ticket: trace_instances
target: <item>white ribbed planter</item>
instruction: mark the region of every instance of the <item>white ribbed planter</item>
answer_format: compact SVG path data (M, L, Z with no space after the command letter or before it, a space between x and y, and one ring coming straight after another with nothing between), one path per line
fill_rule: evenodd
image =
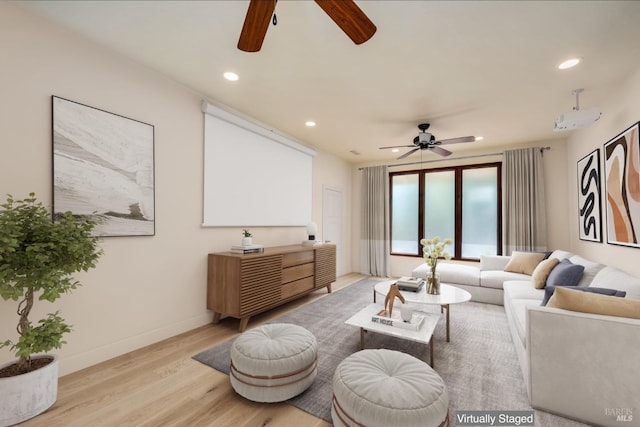
M0 427L13 425L31 418L43 412L53 405L57 398L58 382L58 357L54 355L33 356L34 359L53 357L53 361L41 369L14 377L0 378ZM15 362L15 361L1 365L0 369Z

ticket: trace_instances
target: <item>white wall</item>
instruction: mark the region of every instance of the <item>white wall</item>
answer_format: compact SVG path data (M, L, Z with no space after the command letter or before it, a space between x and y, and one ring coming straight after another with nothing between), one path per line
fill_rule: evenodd
M552 150L545 151L543 162L544 167L547 220L547 245L549 249L561 248L565 249L570 246L569 241L568 219L566 213L566 204L568 187L567 176L571 177L565 167L567 160L566 144L562 139L548 141L538 141L522 145L518 147L550 147ZM354 271L360 271L360 240L359 217L361 213L361 172L357 167L352 170L354 187L353 213L354 229L352 265ZM423 262L421 257L391 256L391 276L408 276L412 270ZM501 161L502 156L489 156L478 158L442 161L430 163L425 163L424 167L435 168L447 166ZM480 149L462 154L458 157L482 155L502 152L504 148L494 148L488 149ZM397 167L388 168L391 172L402 170L418 169L420 165L412 165L403 168ZM511 145L510 149L516 148Z
M587 128L574 132L568 140L568 152L566 168L575 175L577 161L597 148L600 148L602 178L601 182L602 192L603 243L589 242L580 240L578 236L578 226L577 177L569 176L569 212L574 213L569 225L571 236L571 250L588 258L620 268L635 275L640 276L640 249L606 244L606 216L604 186L604 160L603 145L621 132L640 120L640 67L618 86L612 89L606 103L599 105L603 113L602 118Z
M155 168L156 236L107 238L102 243L104 253L96 269L77 276L84 286L55 303L37 303L32 318L60 309L64 318L73 325L73 332L67 336L68 344L60 350L62 375L208 323L213 315L206 309L206 253L224 251L241 240L241 228L201 228L203 183L203 117L200 107L202 96L152 71L37 17L8 2L0 2L0 131L0 199L4 202L6 193L20 199L33 191L44 204L50 206L52 189L51 94L155 125ZM346 222L351 218L351 166L334 156L320 152L314 160L312 212L314 221L322 228L322 186L327 185L344 189ZM254 241L268 246L294 244L306 239L305 227L267 227L252 229ZM15 339L15 303L0 301L0 340ZM351 271L350 248L346 248L342 261L346 272ZM0 364L13 358L4 348L0 353ZM343 240L348 243L350 228L347 224Z

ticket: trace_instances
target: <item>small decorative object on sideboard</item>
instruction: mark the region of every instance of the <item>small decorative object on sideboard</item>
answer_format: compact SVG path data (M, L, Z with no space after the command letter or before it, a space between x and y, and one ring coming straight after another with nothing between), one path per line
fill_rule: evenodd
M264 245L253 244L248 246L241 245L243 246L232 246L230 250L231 253L242 254L259 253L264 252Z
M242 245L243 246L251 246L252 244L252 235L247 229L243 229L242 236L243 234Z
M423 245L423 257L430 270L430 274L427 275L427 294L439 295L440 291L440 278L436 271L438 261L441 257L448 260L452 257L445 251L445 247L453 243L451 239L446 237L442 242L438 236L437 236L432 239L423 239L419 242Z
M319 243L321 243L316 240L317 228L318 228L316 223L312 222L306 226L307 236L308 234L308 239L302 242L302 245L314 245Z

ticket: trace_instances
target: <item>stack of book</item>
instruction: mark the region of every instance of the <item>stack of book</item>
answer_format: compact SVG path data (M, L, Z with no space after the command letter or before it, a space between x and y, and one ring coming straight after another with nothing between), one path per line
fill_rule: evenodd
M246 245L232 246L231 248L231 252L234 253L242 254L257 253L264 252L264 246L262 245L253 244L251 245Z
M395 282L398 286L399 290L406 291L411 291L416 292L420 290L425 284L425 280L421 278L411 277L402 277Z
M382 324L403 329L416 331L419 330L425 318L424 314L414 312L410 321L403 321L400 314L400 310L394 311L392 316L388 316L388 311L384 309L373 315L371 321L374 323Z

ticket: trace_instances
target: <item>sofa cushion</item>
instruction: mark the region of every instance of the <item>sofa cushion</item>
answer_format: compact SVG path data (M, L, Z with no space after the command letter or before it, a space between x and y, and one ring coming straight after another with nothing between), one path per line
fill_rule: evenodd
M554 250L549 257L550 258L556 258L561 261L564 259L567 259L573 256L574 256L574 254L570 252L562 250Z
M578 291L565 287L557 287L547 306L579 312L630 318L640 319L640 300L624 298Z
M516 273L520 273L530 275L532 274L536 266L542 261L545 256L545 253L533 252L525 252L513 251L510 262L505 266L504 271Z
M437 273L439 274L441 283L458 284L474 286L479 286L479 269L475 266L458 263L451 263L439 262L437 266ZM424 263L412 271L412 277L426 278L428 273L430 275L430 267L425 263Z
M526 281L530 283L531 279L531 276L524 274L508 272L500 270L496 271L491 270L489 271L480 271L480 286L483 287L498 289L503 289L503 283L509 281Z
M549 275L553 269L560 261L556 258L550 258L540 262L534 270L532 274L532 281L535 288L540 289L544 288L546 284L547 279Z
M576 286L580 280L581 277L584 270L584 266L571 263L568 259L563 259L555 266L548 276L546 284L548 286Z
M512 280L504 282L503 286L505 298L514 299L526 299L535 300L538 304L544 298L544 289L537 289L533 287L531 281Z
M503 271L504 269L511 259L512 258L508 256L498 255L480 255L480 271L498 270Z
M626 293L627 292L608 288L602 288L583 286L571 286L570 289L581 291L613 296L618 297L625 297ZM545 306L554 293L556 286L546 286L544 297L540 305Z
M597 273L590 285L591 286L605 288L613 288L626 291L626 298L640 299L640 278L635 277L621 270L614 267L606 266Z
M571 263L584 266L585 268L581 278L577 286L589 286L592 281L596 275L606 265L595 262L590 261L577 255L572 256L568 259Z
M539 306L539 300L529 299L520 299L514 298L506 301L507 305L504 310L510 310L511 316L514 321L514 326L522 345L526 347L526 322L527 308Z

